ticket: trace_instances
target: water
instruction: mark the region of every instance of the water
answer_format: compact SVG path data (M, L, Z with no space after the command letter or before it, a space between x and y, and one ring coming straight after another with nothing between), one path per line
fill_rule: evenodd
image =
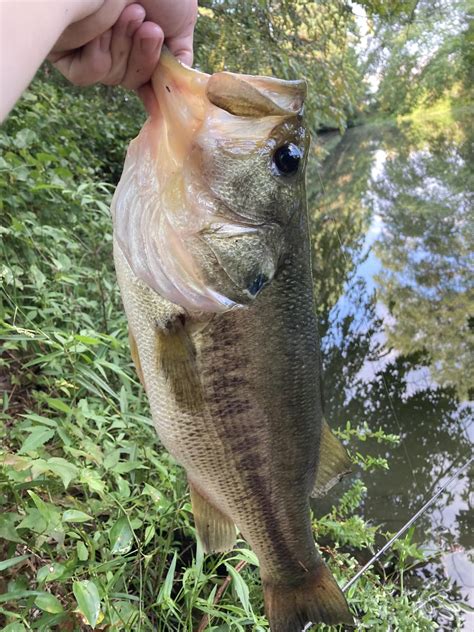
M361 127L348 131L342 138L336 134L322 135L315 151L330 151L319 169L313 161L309 171L309 204L314 246L314 273L323 340L326 409L328 418L335 427L366 422L372 427L402 436L399 447L378 446L378 455L388 458L390 470L367 474L358 472L369 490L363 508L367 518L396 532L449 476L472 455L474 432L472 397L474 392L473 357L473 273L474 231L472 163L474 127L468 112L448 113L411 122ZM429 550L443 552L439 571L457 582L464 597L474 605L474 537L471 488L472 474L466 471L417 523L415 538ZM466 626L474 626L474 618L470 614ZM372 454L377 445L366 448Z

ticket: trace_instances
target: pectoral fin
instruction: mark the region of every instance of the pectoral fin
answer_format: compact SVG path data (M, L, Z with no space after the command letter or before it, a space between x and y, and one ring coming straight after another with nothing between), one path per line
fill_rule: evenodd
M196 530L205 552L224 552L232 549L236 540L236 529L234 523L226 516L221 511L216 508L198 491L194 485L190 481L190 488L191 498Z
M311 496L314 498L319 498L323 496L337 483L352 470L352 464L346 450L339 440L332 432L327 423L323 418L322 432L321 436L320 455L315 484Z
M183 319L177 318L171 322L166 330L157 329L157 336L156 340L161 372L165 375L171 391L174 395L177 406L183 411L194 414L202 413L204 406L202 387L196 365L196 351Z

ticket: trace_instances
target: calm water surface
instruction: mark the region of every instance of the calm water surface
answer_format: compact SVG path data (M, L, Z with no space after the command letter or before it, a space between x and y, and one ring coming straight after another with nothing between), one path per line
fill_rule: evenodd
M329 152L321 167L309 166L309 199L314 247L314 272L323 339L326 411L333 426L365 423L402 437L398 447L367 445L367 452L388 458L390 470L367 474L358 472L368 489L363 509L367 518L396 532L451 474L471 457L474 433L472 398L474 392L473 357L473 271L474 233L472 160L473 156L473 120L467 111L407 123L358 127L341 136L334 134L322 135L318 144ZM473 524L472 470L464 472L417 523L415 536L427 549L443 552L438 570L454 579L474 606L474 528ZM474 618L469 614L467 628L474 629Z

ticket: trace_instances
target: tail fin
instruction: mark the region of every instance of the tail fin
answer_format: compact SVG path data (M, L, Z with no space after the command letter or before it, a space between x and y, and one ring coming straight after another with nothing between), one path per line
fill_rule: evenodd
M263 580L266 615L269 620L271 632L301 632L307 623L345 624L354 625L354 621L342 592L327 566L322 562L314 571L308 573L298 584L277 584Z

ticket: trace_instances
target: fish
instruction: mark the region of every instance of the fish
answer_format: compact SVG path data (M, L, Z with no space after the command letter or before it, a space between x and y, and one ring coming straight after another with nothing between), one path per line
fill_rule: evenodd
M266 613L272 632L299 632L308 623L354 623L344 596L314 543L309 499L323 494L350 469L349 457L324 420L321 399L321 359L315 312L305 188L305 169L310 141L303 114L307 83L221 71L210 75L183 65L165 51L152 78L153 99L148 120L129 146L122 175L112 201L114 256L116 272L129 328L131 354L150 404L153 421L162 444L186 471L197 535L206 553L232 550L239 531L258 557Z

